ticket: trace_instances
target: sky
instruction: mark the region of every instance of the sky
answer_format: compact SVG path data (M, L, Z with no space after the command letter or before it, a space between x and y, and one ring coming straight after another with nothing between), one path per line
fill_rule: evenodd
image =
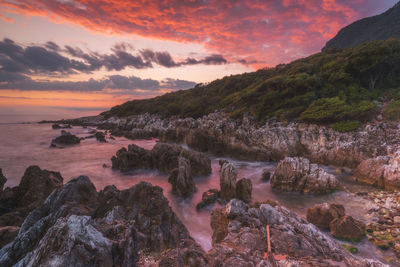
M42 115L52 113L61 116L73 116L77 114L94 114L129 100L147 98L173 91L191 88L198 83L206 83L224 76L247 72L284 63L319 52L328 40L336 35L341 28L361 18L380 14L395 4L397 0L199 0L138 0L132 1L110 0L0 0L0 116L26 113Z

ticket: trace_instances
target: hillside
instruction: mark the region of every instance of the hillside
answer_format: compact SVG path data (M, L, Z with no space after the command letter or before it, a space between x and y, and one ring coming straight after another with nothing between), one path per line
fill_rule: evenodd
M341 50L328 50L288 64L239 75L229 76L216 80L205 86L198 86L192 89L170 93L150 99L129 101L102 114L108 116L125 116L144 113L158 114L164 117L175 115L185 117L198 117L212 112L216 110L225 110L234 118L240 117L246 111L260 120L275 117L281 120L299 120L321 124L351 121L350 126L346 123L345 127L350 127L353 121L364 121L369 119L383 103L391 99L400 99L400 40L392 39L391 40L371 42L358 47Z
M327 43L324 49L329 48L343 48L356 46L374 40L384 40L392 38L400 38L400 1L394 7L379 15L359 20L340 30L336 36Z

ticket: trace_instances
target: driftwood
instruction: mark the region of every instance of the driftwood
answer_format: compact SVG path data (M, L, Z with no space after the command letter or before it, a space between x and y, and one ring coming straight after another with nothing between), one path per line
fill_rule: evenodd
M283 255L277 254L272 253L271 247L271 243L270 230L269 225L266 226L267 238L267 251L264 255L264 258L268 259L273 266L278 266L276 261L283 260L287 259L287 255Z

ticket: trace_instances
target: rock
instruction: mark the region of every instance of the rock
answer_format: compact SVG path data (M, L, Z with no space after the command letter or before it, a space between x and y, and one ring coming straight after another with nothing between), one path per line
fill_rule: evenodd
M52 129L68 129L72 128L71 125L67 124L53 124L52 127Z
M191 168L189 160L183 157L179 157L178 160L178 168L173 170L168 180L168 181L172 186L172 192L177 195L180 196L188 196L195 192L196 191L196 187L192 177L191 170Z
M178 168L178 159L180 156L190 160L192 175L196 176L199 175L206 175L211 173L211 160L203 153L185 149L178 145L171 144L157 143L151 151L144 149L132 144L128 146L128 149L123 148L118 151L115 156L113 156L111 160L113 169L118 169L123 171L137 168L140 169L150 169L155 168L166 173L171 173L172 170Z
M224 163L221 169L220 178L220 194L221 198L228 201L236 196L236 184L237 174L235 169L232 163Z
M296 214L279 205L273 206L266 204L262 204L258 207L251 207L237 199L232 199L225 208L218 209L211 211L211 224L213 231L213 248L208 252L210 266L340 266L386 266L380 262L358 257L352 254L334 239L300 217ZM279 260L275 264L264 258L264 254L267 249L267 242L266 225L270 226L271 248L273 253L287 259Z
M394 216L393 218L393 222L396 224L400 224L400 216Z
M271 186L273 189L285 191L296 191L308 194L314 194L330 192L338 188L339 184L334 176L325 172L322 168L319 168L317 164L311 164L308 159L296 157L294 158L288 157L281 161L280 161L271 178Z
M168 205L168 200L163 196L161 187L154 187L150 184L142 182L126 190L119 191L115 186L108 186L102 191L98 193L93 185L87 177L82 176L70 181L62 187L55 190L42 205L29 214L14 240L0 250L0 266L11 266L16 264L23 266L135 266L139 263L153 262L163 266L180 263L186 266L193 264L197 266L208 266L208 260L205 253L201 248L190 236L188 231Z
M0 249L4 246L12 241L18 234L20 227L16 226L3 226L5 227L0 227Z
M219 163L220 167L222 167L225 163L229 163L227 160L221 159L220 158Z
M78 144L80 143L80 139L76 136L72 134L66 132L60 136L52 140L52 145L58 145L56 144L67 145L71 145Z
M330 223L333 219L338 218L345 216L345 210L343 206L339 204L332 204L324 203L322 204L318 204L313 207L314 208L310 208L307 210L307 214L306 216L308 221L313 224L322 229L329 230L330 224Z
M268 182L269 181L271 176L271 172L267 170L264 170L261 178L261 181L266 182Z
M236 184L236 198L237 198L247 203L251 201L252 195L252 183L250 179L244 178L242 179L240 179Z
M5 184L7 181L6 177L3 175L2 170L0 167L0 195L3 190L3 188Z
M218 200L219 196L219 191L216 189L211 189L202 193L202 201L197 204L196 209L200 209L206 206L214 203Z
M107 142L105 138L105 137L104 133L100 132L96 132L95 135L96 140L100 142Z
M345 240L353 240L357 241L362 239L364 236L366 227L364 223L358 220L352 218L351 216L345 215L345 216L338 218L333 219L330 223L330 227L331 233L334 237Z

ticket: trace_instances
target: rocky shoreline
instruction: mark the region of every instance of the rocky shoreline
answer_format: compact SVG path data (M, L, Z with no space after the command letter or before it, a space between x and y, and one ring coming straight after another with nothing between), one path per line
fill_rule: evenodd
M20 207L26 200L35 204L24 214L19 213L22 218L9 242L2 244L0 251L0 266L128 266L336 266L340 264L347 266L387 266L377 261L360 258L351 254L337 241L297 215L276 203L271 202L247 204L235 198L229 201L225 207L211 211L211 224L213 231L213 248L206 253L194 240L186 228L172 210L160 187L143 182L125 190L120 190L111 185L98 192L88 177L82 175L62 185L62 178L58 173L40 169L37 165L28 168L19 186L11 189L7 188L0 193L1 204L8 203L10 192L14 192L12 197L17 205L9 205L7 211L1 210L0 218L1 228L11 227L10 223L1 219L20 212ZM267 250L266 225L270 226L271 244L273 257L264 257ZM50 180L58 183L49 184Z

